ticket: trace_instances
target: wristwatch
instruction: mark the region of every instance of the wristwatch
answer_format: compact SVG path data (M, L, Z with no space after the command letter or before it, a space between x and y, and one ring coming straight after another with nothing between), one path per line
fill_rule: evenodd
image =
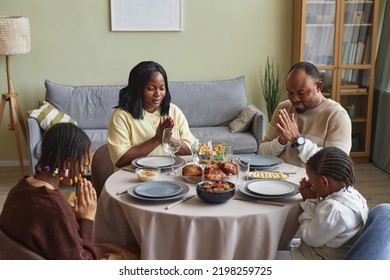
M306 142L306 137L302 135L298 136L294 144L292 144L296 147L298 147L305 144Z

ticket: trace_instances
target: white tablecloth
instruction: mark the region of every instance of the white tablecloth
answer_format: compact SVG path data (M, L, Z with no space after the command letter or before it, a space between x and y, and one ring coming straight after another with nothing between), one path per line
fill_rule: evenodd
M138 243L141 249L141 259L274 259L278 249L285 248L294 236L298 227L297 219L300 212L299 201L303 200L300 194L281 201L286 204L282 207L232 199L222 204L209 204L202 201L197 196L168 210L164 208L173 202L148 202L134 198L127 194L117 195L118 192L140 183L135 174L129 171L119 170L112 175L107 181L99 199L95 225L95 242L111 242L124 245ZM283 163L277 170L297 173L290 175L287 180L296 183L306 175L305 169ZM196 193L195 184L187 182L180 177L174 177L174 179L187 184L190 188L189 194ZM158 180L172 180L171 176L163 173ZM236 196L246 196L237 190ZM191 157L185 157L189 162ZM232 183L237 179L231 178Z

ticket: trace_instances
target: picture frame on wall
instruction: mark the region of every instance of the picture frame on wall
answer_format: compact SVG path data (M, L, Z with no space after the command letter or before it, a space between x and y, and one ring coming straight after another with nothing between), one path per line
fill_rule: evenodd
M181 6L181 0L110 0L111 8L111 31L182 31Z

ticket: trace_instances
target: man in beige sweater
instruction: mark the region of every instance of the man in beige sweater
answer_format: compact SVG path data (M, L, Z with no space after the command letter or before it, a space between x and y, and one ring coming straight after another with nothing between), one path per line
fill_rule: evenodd
M280 157L287 163L298 166L305 167L307 160L318 151L324 147L333 146L338 147L349 155L351 148L351 121L345 109L338 103L331 99L327 99L323 96L321 91L323 87L320 73L314 64L307 62L299 62L292 67L287 75L286 87L289 99L280 103L274 113L266 134L260 147L260 154Z

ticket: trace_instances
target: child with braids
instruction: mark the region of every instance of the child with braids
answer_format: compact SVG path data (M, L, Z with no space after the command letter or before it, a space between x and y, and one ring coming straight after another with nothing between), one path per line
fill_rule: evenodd
M303 211L298 220L300 224L298 234L301 238L301 242L300 246L291 248L292 259L343 259L351 245L353 238L360 230L364 226L368 213L368 207L364 198L352 185L354 181L353 165L351 159L345 152L338 148L334 147L326 147L315 154L309 159L306 166L306 170L309 180L303 178L300 182L299 190L304 200L301 204Z
M22 178L10 191L5 202L0 218L0 228L15 241L46 259L90 259L117 258L136 259L137 255L123 247L112 244L93 244L93 227L97 204L96 192L89 181L82 177L84 167L90 162L89 153L91 142L83 130L73 124L65 123L59 123L50 128L46 133L42 142L42 150L36 172L33 176ZM67 202L59 187L60 183L66 181L77 185L77 189L73 207Z

